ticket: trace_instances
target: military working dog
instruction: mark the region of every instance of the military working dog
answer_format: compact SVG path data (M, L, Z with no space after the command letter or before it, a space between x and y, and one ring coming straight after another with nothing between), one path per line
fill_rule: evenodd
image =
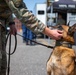
M61 25L54 26L53 28L59 28L63 30L63 35L62 39L56 41L56 44L52 52L50 57L49 58L47 62L47 75L76 75L75 70L75 52L72 48L73 43L74 45L74 40L73 36L75 31L76 31L76 24L72 25L74 26L63 25L59 26Z

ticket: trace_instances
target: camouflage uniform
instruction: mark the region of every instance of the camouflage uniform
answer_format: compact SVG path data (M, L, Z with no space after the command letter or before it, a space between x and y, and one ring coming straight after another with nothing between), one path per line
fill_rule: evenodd
M0 0L0 75L6 75L7 61L6 52L5 47L5 43L6 35L5 37L6 33L5 28L3 28L7 26L6 25L10 20L12 13L11 15L11 11L8 6L4 0Z

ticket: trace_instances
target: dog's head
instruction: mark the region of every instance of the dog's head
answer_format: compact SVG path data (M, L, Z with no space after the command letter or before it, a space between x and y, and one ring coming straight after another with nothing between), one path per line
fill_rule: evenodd
M72 44L76 43L74 41L74 34L76 31L76 24L75 24L71 26L65 25L57 25L52 27L55 28L56 28L60 30L63 30L63 36L61 40L66 41Z

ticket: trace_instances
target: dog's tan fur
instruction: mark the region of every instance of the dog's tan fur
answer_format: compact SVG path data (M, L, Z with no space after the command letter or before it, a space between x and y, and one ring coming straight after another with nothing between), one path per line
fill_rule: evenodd
M56 47L55 47L47 63L47 75L76 75L75 70L75 53L73 49L63 46L58 46ZM67 41L73 44L74 42L74 40L72 36L70 36L67 34L68 30L69 27L64 25L62 25L63 29L63 40L66 41Z

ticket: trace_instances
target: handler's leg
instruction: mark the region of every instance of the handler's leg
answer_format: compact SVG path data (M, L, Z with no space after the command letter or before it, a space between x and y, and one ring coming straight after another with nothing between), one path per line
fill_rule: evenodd
M0 75L6 75L7 62L6 51L5 42L6 38L6 34L5 30L2 30L5 28L0 28L2 29L1 32L1 37L0 35L1 39L0 40L1 44L0 45L2 49L1 50L2 58L0 64L1 62L1 66Z
M1 65L2 53L1 54L2 48L2 46L1 37L2 39L1 34L1 24L0 26L0 75L1 73Z

